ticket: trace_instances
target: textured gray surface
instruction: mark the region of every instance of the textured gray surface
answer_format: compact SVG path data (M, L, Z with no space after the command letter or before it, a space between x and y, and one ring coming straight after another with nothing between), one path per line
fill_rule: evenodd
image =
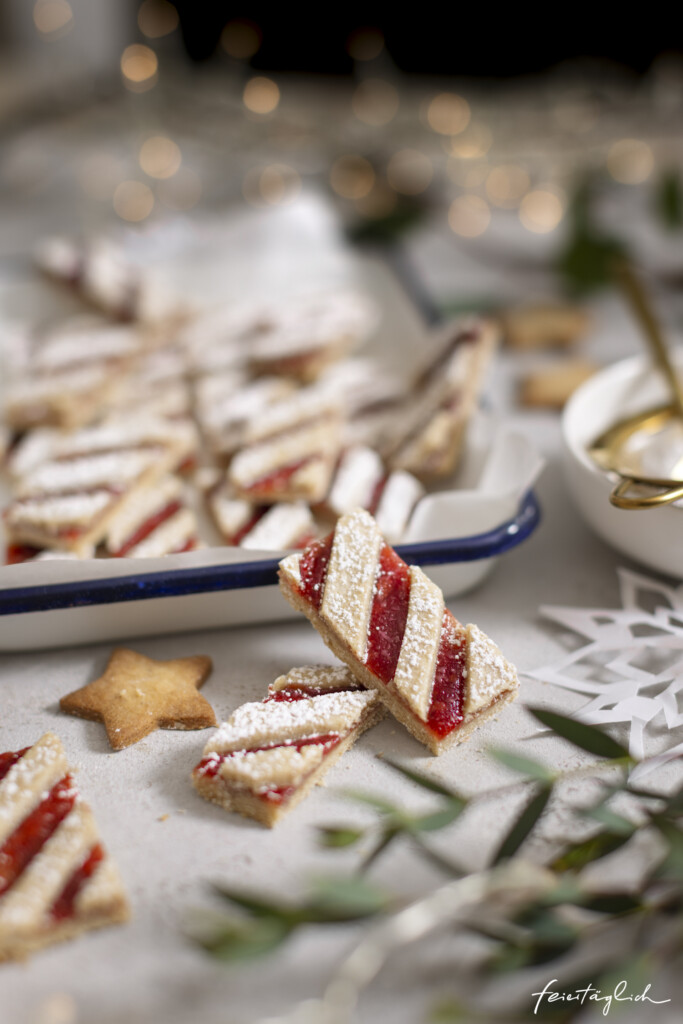
M364 813L337 795L344 786L374 789L409 804L421 799L414 785L393 775L375 756L380 753L411 763L471 793L497 786L508 777L485 758L487 745L513 745L560 768L577 766L581 759L566 745L544 738L524 741L535 729L521 702L545 702L559 709L577 706L581 698L529 681L522 682L522 699L462 747L435 760L390 720L368 733L328 777L328 781L272 833L201 801L189 785L188 773L200 755L207 733L158 732L118 754L110 752L101 726L59 714L58 697L97 676L107 660L109 644L76 649L5 656L0 667L0 748L11 749L31 743L47 728L60 734L129 890L134 913L131 924L49 950L25 964L0 968L0 1021L15 1024L247 1024L320 994L331 971L359 933L355 927L306 933L271 959L229 969L207 959L184 939L183 928L190 910L207 902L206 883L214 878L286 897L301 890L310 875L353 865L357 854L322 852L316 845L315 826L363 818ZM554 415L515 413L514 423L536 440L551 461L539 487L544 523L529 542L504 557L484 587L451 605L460 619L477 622L521 669L543 665L561 650L561 638L539 621L538 608L542 603L613 606L619 601L615 571L620 560L577 519L564 486L559 463L559 425ZM131 646L152 657L170 658L197 653L211 655L215 668L203 691L221 718L246 699L259 699L273 677L295 665L331 658L307 623L246 628L137 640ZM454 951L447 936L393 959L362 1003L358 1020L407 1024L426 1019L427 1008L442 994ZM444 840L446 849L473 868L479 866L515 807L493 798L475 816L469 815ZM489 276L430 235L421 241L415 255L440 288L459 281L462 295L478 281L478 293L499 287L502 274ZM376 867L376 877L408 894L422 894L439 880L406 850L397 850ZM627 354L634 336L624 343L621 313L609 304L599 309L594 349L605 357ZM493 380L497 406L505 410L518 368L504 356ZM647 1019L668 1024L667 1007L655 1007ZM451 260L446 276L444 254Z

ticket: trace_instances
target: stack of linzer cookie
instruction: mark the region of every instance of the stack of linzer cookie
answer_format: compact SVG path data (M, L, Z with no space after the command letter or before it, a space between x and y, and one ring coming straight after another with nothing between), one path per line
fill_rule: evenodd
M476 406L484 372L496 345L496 330L491 322L473 319L455 324L427 342L421 370L410 380L400 378L374 359L353 354L376 329L378 314L365 297L347 290L299 295L280 302L232 306L191 316L173 304L156 304L154 318L145 277L107 245L52 240L40 249L39 267L78 292L100 312L44 329L30 338L25 364L8 387L4 412L9 448L5 461L14 499L3 513L9 563L48 557L147 557L183 552L216 540L258 551L295 549L324 534L339 516L358 506L371 512L391 543L401 540L426 484L449 478L458 464L467 425ZM202 525L201 511L208 511L208 529Z
M343 665L310 665L290 669L271 684L264 699L242 705L213 733L192 773L192 783L203 798L271 826L303 799L363 733L389 712L436 755L464 739L518 695L517 673L490 638L474 625L462 625L445 606L442 592L417 566L408 566L391 547L368 512L358 508L340 518L331 534L280 561L280 583L285 598L308 618ZM59 738L49 732L31 746L0 754L0 960L21 958L49 944L93 929L126 921L129 912L123 884L98 835L92 812L80 797ZM113 751L132 746L156 729L202 729L217 725L213 708L198 690L212 671L211 658L199 655L158 662L121 647L114 651L102 676L61 698L62 712L104 723ZM165 756L165 772L172 771L172 761Z

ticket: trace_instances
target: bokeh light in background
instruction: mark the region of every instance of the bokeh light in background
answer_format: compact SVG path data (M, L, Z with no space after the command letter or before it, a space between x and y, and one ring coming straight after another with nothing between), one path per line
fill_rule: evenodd
M614 180L624 184L639 184L647 180L654 168L654 159L651 147L644 142L634 139L624 139L614 143L610 148L607 157L607 167Z
M265 76L257 76L250 79L244 87L243 96L243 102L248 111L255 114L262 115L270 114L277 108L280 101L280 90L275 82Z
M375 173L371 163L364 157L357 155L347 155L337 159L332 166L330 173L330 183L334 191L340 196L347 199L361 199L370 193L375 183Z
M38 32L47 39L55 39L59 38L70 29L73 19L73 12L70 4L65 0L37 0L33 9L33 21Z
M180 166L182 158L180 149L174 141L163 136L153 136L144 141L140 149L139 156L139 163L142 170L151 177L161 179L169 178L175 174Z
M158 62L157 56L151 48L142 44L133 44L126 47L122 54L120 64L124 82L127 88L135 92L145 91L153 87L157 82Z
M242 189L244 197L250 204L258 207L263 206L275 206L288 203L294 200L301 190L301 183L300 176L294 168L286 164L276 163L260 168L255 168L248 172L244 180Z
M453 201L450 207L448 217L449 224L454 233L466 238L474 238L484 233L489 225L491 218L490 208L483 198L475 194L464 194Z
M490 201L495 205L502 208L515 208L529 188L530 184L530 177L527 171L520 166L512 164L505 164L491 170L486 179L486 192Z
M390 83L382 79L369 78L360 83L354 92L352 100L352 108L357 118L369 126L378 127L388 124L395 116L399 107L399 95L397 89Z
M484 157L490 150L493 140L492 134L489 128L481 123L473 122L461 134L454 138L448 139L445 143L446 152L455 157L466 160Z
M564 205L562 197L556 191L545 188L540 188L531 191L522 199L519 212L520 221L529 231L539 234L547 233L555 229L562 219L564 212Z
M429 185L433 176L433 166L428 156L418 150L406 148L394 154L389 161L387 167L387 179L389 183L396 191L405 195L417 195L425 190Z
M368 61L376 59L381 54L384 47L384 37L382 32L375 28L360 28L351 33L347 41L347 50L352 59L358 61Z
M252 22L241 19L236 19L227 23L221 35L221 46L229 56L241 60L249 60L259 49L262 37L260 30L257 25Z
M430 127L438 133L445 135L456 135L465 130L470 121L471 115L469 104L460 96L453 93L443 92L434 97L429 103L426 112L426 119Z
M144 0L138 11L138 26L143 35L150 39L162 38L175 30L179 24L178 12L174 5L167 0Z
M124 220L132 222L139 222L145 220L151 213L155 202L152 190L144 183L133 180L124 180L116 187L113 197L114 211Z

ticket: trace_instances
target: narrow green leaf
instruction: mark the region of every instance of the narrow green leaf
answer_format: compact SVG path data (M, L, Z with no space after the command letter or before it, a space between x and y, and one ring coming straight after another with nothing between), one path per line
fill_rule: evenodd
M513 771L546 784L554 781L555 776L546 766L536 761L508 750L500 748L489 748L488 753L506 767Z
M409 827L411 831L423 832L430 831L437 831L449 825L459 817L462 812L464 804L457 802L449 802L446 806L437 811L413 818Z
M624 845L631 837L633 829L628 835L603 832L569 847L553 862L552 867L555 872L579 871L588 864L612 853Z
M266 919L260 918L245 922L226 922L225 927L217 930L210 935L199 940L199 945L216 958L226 961L238 961L256 958L271 952L283 943L290 934L291 928L283 921L272 918Z
M315 880L311 898L303 909L309 915L308 920L349 920L373 915L388 908L390 900L385 890L360 875L319 878Z
M397 836L403 834L404 829L397 827L390 827L385 830L377 844L364 860L359 868L360 872L367 872L369 869L394 840Z
M582 906L586 909L596 912L615 916L633 912L642 908L642 902L635 897L628 894L611 893L602 895L593 895L583 901Z
M457 864L445 857L422 840L419 835L413 835L413 843L419 848L424 857L440 870L453 877L461 877L466 873L461 865Z
M291 908L279 902L269 900L251 893L235 890L221 884L215 884L211 886L215 893L228 902L235 905L248 912L255 917L260 917L287 920L291 912Z
M537 790L527 804L504 838L499 847L492 862L494 865L513 856L518 850L531 832L544 811L553 789L550 785Z
M655 873L657 877L672 878L679 882L683 879L683 833L676 824L659 815L655 815L651 819L653 825L665 840L668 847L668 852L658 867Z
M343 848L351 846L357 842L365 835L365 831L348 827L322 826L318 828L318 838L320 845L329 848Z
M585 809L583 812L584 816L592 819L606 826L611 833L625 835L630 837L635 830L635 826L633 822L603 805L599 805L594 807Z
M385 814L395 816L399 818L403 818L403 813L402 809L379 796L362 791L354 790L344 790L343 795L352 800L368 805Z
M454 802L458 802L464 807L468 801L461 795L427 775L388 759L383 759L385 763L395 770L421 787L435 793L445 797Z
M683 227L683 189L680 178L676 170L671 169L664 172L657 184L655 194L655 209L661 223L668 231L674 231Z
M628 750L600 729L594 726L581 722L576 719L540 707L527 707L529 711L539 722L576 746L599 757L614 760L618 759L630 762L631 760Z

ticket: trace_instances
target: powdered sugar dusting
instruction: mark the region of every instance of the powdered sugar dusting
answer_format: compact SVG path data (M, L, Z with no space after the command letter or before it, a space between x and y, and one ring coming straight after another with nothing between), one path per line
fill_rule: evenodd
M67 773L67 763L65 753L60 740L53 733L47 733L28 750L10 769L0 783L0 847L20 822L39 804L48 790Z
M227 721L223 723L206 744L204 756L214 753L222 754L256 747L271 746L308 737L333 733L344 733L355 726L368 706L372 704L374 695L364 691L324 694L291 703L283 702L248 703L237 709Z
M323 744L310 744L298 750L295 746L280 746L265 750L255 751L239 751L222 762L219 774L223 780L243 785L257 793L266 791L274 787L289 786L296 786L302 783L307 775L318 767L324 759L325 751Z
M269 692L276 692L283 689L292 687L325 689L358 688L360 684L345 666L334 666L312 665L292 668L289 672L278 677L269 687Z
M339 463L326 503L334 514L340 515L356 507L369 508L376 488L384 476L384 469L379 455L367 446L354 446L344 453Z
M268 511L247 534L240 543L242 547L253 550L280 550L295 546L300 539L314 530L314 520L307 505L301 502L289 504L278 504L271 507Z
M417 566L410 569L411 583L408 612L403 640L393 682L397 691L419 718L426 721L429 709L443 621L444 603L442 592Z
M379 554L382 538L371 515L362 509L358 509L338 519L328 565L320 610L321 616L339 635L348 645L361 662L365 660L369 619L372 605L374 583L379 561Z
M396 543L404 534L416 504L425 493L424 487L413 475L403 470L396 470L389 475L382 493L381 498L375 513L375 518L379 529L390 544Z
M466 627L468 637L467 678L466 697L464 710L466 714L472 714L488 706L498 697L505 692L517 689L519 684L515 668L504 657L493 641L475 625L469 623Z

